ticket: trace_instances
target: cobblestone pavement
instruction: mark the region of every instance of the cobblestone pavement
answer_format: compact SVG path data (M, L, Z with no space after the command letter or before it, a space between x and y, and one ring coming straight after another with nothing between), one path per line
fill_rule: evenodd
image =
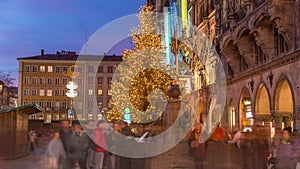
M1 160L0 163L0 168L3 169L42 169L46 168L44 167L45 162L43 159L43 154L33 153L31 153L27 156L19 159L13 160Z

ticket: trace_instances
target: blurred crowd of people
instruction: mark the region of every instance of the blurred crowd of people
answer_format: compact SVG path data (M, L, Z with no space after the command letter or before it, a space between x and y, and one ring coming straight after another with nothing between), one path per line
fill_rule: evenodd
M300 140L295 136L299 133L296 131L292 132L292 128L288 127L284 128L281 133L278 133L276 137L271 140L270 137L269 128L262 125L255 125L248 129L235 132L232 136L228 133L224 132L220 126L217 126L210 138L202 142L199 138L201 134L203 127L201 123L196 123L194 126L189 138L190 151L195 161L195 169L203 169L206 158L206 155L208 146L208 142L212 141L212 142L228 144L235 144L242 155L243 163L243 167L240 169L266 169L270 168L283 169L296 169L296 167L300 167L298 163L300 163Z
M131 162L129 158L122 157L112 153L117 149L116 142L123 141L118 137L117 132L130 137L134 137L134 133L131 131L131 127L126 122L120 123L109 124L102 120L98 121L89 121L85 124L73 123L71 127L69 121L61 121L61 130L53 132L53 137L49 143L45 153L47 160L47 165L49 169L119 169L131 169Z

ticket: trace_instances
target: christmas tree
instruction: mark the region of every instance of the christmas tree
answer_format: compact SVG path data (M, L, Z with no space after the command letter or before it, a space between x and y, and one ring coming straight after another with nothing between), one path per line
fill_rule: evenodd
M121 113L117 110L116 106L112 105L112 109L108 112L106 119L107 117L107 121L112 123L119 122L123 119Z
M124 61L117 68L118 77L114 77L112 83L112 104L114 108L108 112L111 119L120 119L112 116L119 116L123 117L124 108L130 107L131 111L131 122L142 123L149 122L158 118L161 113L161 107L159 106L159 102L166 99L166 94L171 82L171 75L165 71L166 67L162 62L165 48L161 42L161 35L157 34L158 27L157 22L157 15L154 11L153 7L145 5L140 10L138 17L140 21L140 25L132 31L132 41L135 45L133 50L124 50L122 56Z

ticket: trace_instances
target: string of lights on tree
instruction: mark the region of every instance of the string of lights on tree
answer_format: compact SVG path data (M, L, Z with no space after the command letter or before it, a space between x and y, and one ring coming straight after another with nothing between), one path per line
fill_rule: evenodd
M166 70L165 66L162 62L165 49L161 42L161 36L155 32L157 32L157 17L154 11L153 7L145 5L140 10L138 16L140 24L137 28L133 29L131 35L132 41L135 45L133 50L125 49L122 54L123 64L119 65L116 70L119 74L118 79L114 79L112 83L112 95L114 96L111 101L112 108L108 113L107 120L110 122L114 122L122 120L123 116L124 107L131 107L131 121L138 123L145 121L156 119L161 111L158 107L149 102L152 100L163 100L171 83L171 74L161 70ZM125 98L129 98L129 100L124 102ZM145 70L145 65L149 65ZM142 58L148 58L146 59L140 59Z

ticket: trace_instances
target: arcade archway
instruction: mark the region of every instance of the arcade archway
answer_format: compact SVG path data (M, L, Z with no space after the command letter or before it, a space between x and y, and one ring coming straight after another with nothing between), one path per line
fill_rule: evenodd
M274 113L273 113L277 119L276 127L278 130L289 126L293 127L293 123L294 105L294 101L291 88L289 84L286 79L283 79L279 81L276 87L275 93L274 104Z
M249 92L245 87L242 91L240 98L239 109L240 124L242 124L242 126L241 127L245 128L244 129L249 127L250 129L254 122L252 107L252 101Z
M270 106L270 101L269 97L270 99L268 92L266 88L263 84L261 84L258 89L257 92L255 102L255 114L269 114L271 113Z

